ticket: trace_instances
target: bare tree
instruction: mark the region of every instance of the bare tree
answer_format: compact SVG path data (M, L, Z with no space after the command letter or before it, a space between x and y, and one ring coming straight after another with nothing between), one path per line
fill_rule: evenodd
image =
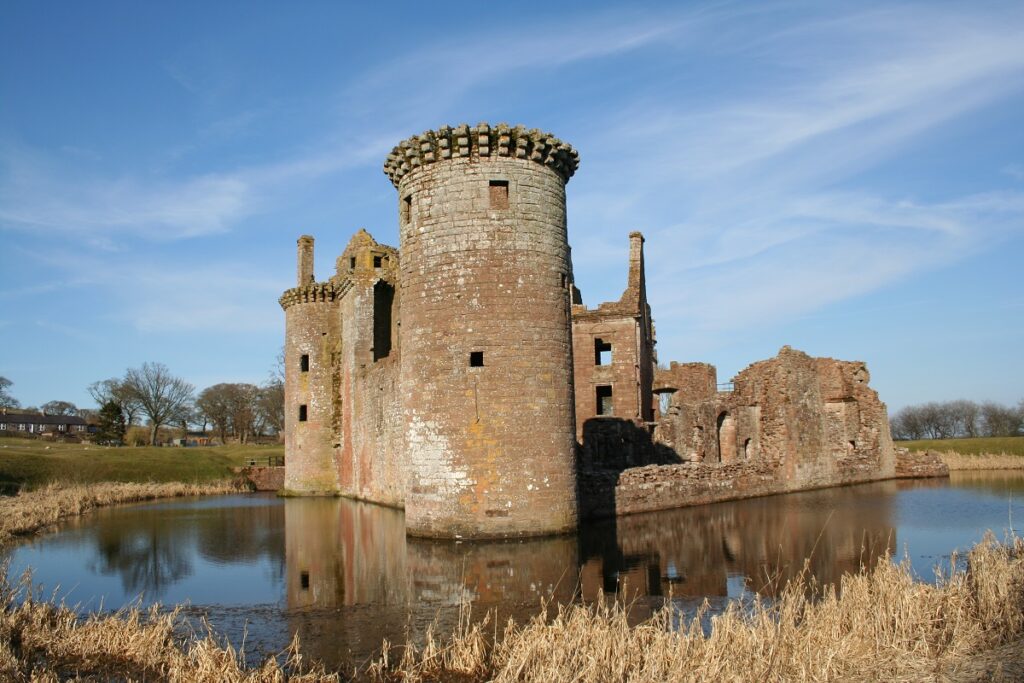
M943 405L949 414L949 418L954 428L954 436L973 438L979 435L980 410L977 403L967 400L956 400Z
M138 402L141 411L150 421L150 443L155 446L159 428L164 425L179 422L191 407L194 389L192 385L180 378L174 377L166 366L160 363L144 363L141 367L127 370L122 382L132 399Z
M1024 412L1020 407L1013 408L992 402L984 402L980 408L983 435L988 436L1017 436L1024 425Z
M116 378L91 383L87 389L99 407L109 402L117 403L122 412L127 425L136 424L140 411L140 406L130 389L125 385L123 380Z
M227 435L231 428L231 413L228 384L222 383L207 388L201 391L196 400L196 407L218 433L222 444L226 442Z
M266 427L278 434L284 430L284 384L280 381L272 381L261 387L259 399L259 411Z
M5 377L0 376L0 408L19 408L21 403L9 393L9 389L14 383Z
M62 416L72 416L77 414L78 410L75 404L70 402L57 400L45 403L41 406L41 410L47 415Z

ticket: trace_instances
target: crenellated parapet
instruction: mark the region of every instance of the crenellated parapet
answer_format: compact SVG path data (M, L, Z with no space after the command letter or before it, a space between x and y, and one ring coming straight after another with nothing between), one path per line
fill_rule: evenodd
M396 187L404 176L420 166L448 159L465 158L508 157L533 160L552 169L566 181L575 173L579 164L579 155L573 147L550 134L534 129L500 123L494 126L484 123L473 126L465 124L455 127L446 126L411 137L398 144L387 157L384 166L384 172Z
M315 283L286 290L279 299L280 306L286 310L295 304L332 302L342 294L331 280L326 282Z

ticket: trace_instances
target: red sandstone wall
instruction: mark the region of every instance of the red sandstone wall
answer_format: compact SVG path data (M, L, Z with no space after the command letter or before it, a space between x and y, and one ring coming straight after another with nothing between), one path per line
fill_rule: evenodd
M476 155L475 137L463 156L413 167L398 183L400 213L408 197L411 215L401 224L402 360L400 387L409 471L406 505L407 530L416 536L495 536L549 533L576 528L573 383L569 311L569 251L566 237L564 176L547 166L527 158ZM491 180L508 182L509 208L491 208ZM484 367L470 367L471 352L484 353Z
M348 286L339 303L342 342L337 359L335 390L337 418L334 431L339 482L342 494L394 506L403 505L406 479L398 385L401 350L397 333L400 316L400 290L396 285L390 319L390 351L384 357L380 348L375 354L375 287L382 282L395 286L397 278L398 255L396 250L377 243L364 231L359 231L338 260L338 277L347 279Z

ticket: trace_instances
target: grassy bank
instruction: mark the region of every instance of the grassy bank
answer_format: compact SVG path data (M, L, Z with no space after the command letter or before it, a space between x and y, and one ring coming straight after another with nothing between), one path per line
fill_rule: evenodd
M965 455L996 454L1004 454L1014 456L1024 456L1024 437L977 437L979 438L905 441L897 441L894 445L916 451L924 451L929 450L946 452L950 451Z
M98 507L174 497L220 494L240 491L242 487L227 481L199 484L169 483L108 483L68 487L51 484L36 490L20 493L16 496L0 497L0 546L16 537L35 533L64 519L84 514Z
M632 628L622 607L572 605L559 608L552 618L537 617L525 625L465 625L445 643L429 642L423 649L385 647L384 657L356 674L356 678L383 681L639 681L752 680L775 681L820 680L1018 680L1024 673L1021 640L1024 635L1024 543L1015 538L1002 545L989 538L970 551L965 567L936 586L914 582L906 567L882 562L872 571L844 577L840 596L828 591L819 600L808 600L806 586L792 584L774 604L745 609L735 606L713 619L710 636L697 625L674 631L667 613ZM338 681L339 676L304 666L298 643L279 661L271 659L259 668L246 668L237 652L204 633L182 638L178 613L128 611L82 619L62 606L32 598L24 580L18 585L0 584L0 677L14 681L56 680L71 676L111 679L194 681Z
M0 438L0 486L7 488L34 488L53 483L72 485L105 482L182 482L209 483L232 478L232 468L248 463L249 458L263 459L272 455L283 456L283 445L255 446L239 445L199 448L124 447L115 448L84 444L50 443L41 439Z

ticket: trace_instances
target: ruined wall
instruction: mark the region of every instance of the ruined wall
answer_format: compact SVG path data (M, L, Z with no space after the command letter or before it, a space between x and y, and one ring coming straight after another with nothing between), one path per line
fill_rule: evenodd
M586 433L591 419L612 417L631 420L641 423L653 420L652 393L654 359L654 332L646 297L643 248L644 238L638 231L630 234L629 272L626 289L618 301L604 303L592 310L580 303L572 306L572 328L577 430L577 438L587 450Z
M397 187L400 216L402 325L399 336L402 350L400 387L409 472L406 500L406 528L413 535L479 537L552 533L576 527L573 384L570 336L570 268L565 215L565 183L577 166L576 155L570 146L537 131L483 125L428 132L399 144L384 168Z
M784 346L776 358L752 364L734 378L733 387L719 392L713 367L705 364L674 364L658 372L654 384L657 392L670 392L667 408L646 441L644 431L619 429L620 452L629 454L629 460L600 457L585 458L580 488L581 512L588 516L617 515L890 478L896 475L894 454L885 407L868 384L869 376L864 363L816 358ZM611 448L609 436L604 429L595 442Z
M398 337L400 298L397 282L398 254L395 249L379 244L365 230L359 230L337 261L337 278L347 281L346 294L340 299L338 313L343 341L337 355L333 392L336 420L333 430L340 492L351 497L396 506L404 504L405 474L398 382L401 353Z

